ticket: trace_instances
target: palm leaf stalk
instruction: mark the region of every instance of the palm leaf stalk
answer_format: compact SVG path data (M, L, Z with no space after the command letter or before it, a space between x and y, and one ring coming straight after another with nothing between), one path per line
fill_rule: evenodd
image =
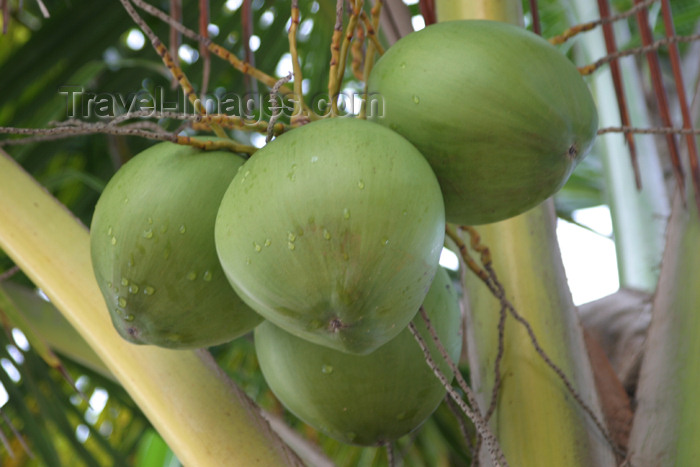
M700 316L697 311L700 304L700 288L696 285L700 274L700 250L696 247L700 241L700 220L697 209L691 202L685 207L678 192L675 198L667 236L667 245L663 259L659 282L652 308L652 321L649 329L636 397L638 402L632 429L629 448L632 465L693 465L700 456L700 446L697 442L697 434L700 429L700 401L697 390L700 379L700 373L696 370L700 365ZM693 200L692 183L687 179L687 200Z
M561 379L537 352L525 327L508 316L504 320L502 355L499 356L499 322L503 313L502 304L476 275L467 272L464 277L465 292L468 296L467 327L468 352L473 386L477 394L482 412L486 414L491 403L496 375L496 361L500 360L499 370L501 377L490 423L510 465L567 466L614 465L614 454L594 421L602 419L598 398L579 323L567 284L556 237L553 204L550 200L524 214L502 222L480 226L476 229L491 252L494 270L509 302L530 325L541 348L566 377L589 412L574 398ZM521 24L522 16L520 2L510 1L437 1L438 19L442 21L453 19L489 19ZM483 447L479 454L484 465L491 465Z
M659 266L664 249L666 225L670 210L670 203L655 141L653 135L636 135L637 145L645 150L638 153L642 190L637 190L634 179L634 172L628 158L620 157L628 152L622 134L608 134L598 138L593 151L603 160L603 167L616 242L617 258L621 286L650 292L654 291L658 280ZM616 126L620 125L620 117L609 69L605 68L593 75L590 83L598 108L600 127ZM623 61L621 65L624 87L629 98L628 103L632 126L645 128L651 126L640 78L633 63ZM589 63L607 54L601 31L589 31L581 37L581 57ZM593 3L569 1L574 22L581 23L595 18L598 13Z
M121 339L113 328L93 274L90 260L88 231L58 202L48 194L6 154L1 153L0 161L0 246L46 294L94 350L143 411L183 463L190 465L229 465L233 461L241 465L251 465L261 462L270 465L301 465L300 461L274 434L253 403L225 375L206 351L175 351L151 347L134 346Z

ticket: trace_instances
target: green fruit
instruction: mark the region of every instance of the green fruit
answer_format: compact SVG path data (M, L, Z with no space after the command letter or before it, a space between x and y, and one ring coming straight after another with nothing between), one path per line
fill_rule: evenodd
M372 70L369 80L369 90L379 107L370 118L396 131L413 143L427 158L438 178L443 192L448 222L471 225L494 222L522 213L543 201L561 188L577 164L589 150L595 138L598 123L595 106L586 84L573 64L546 40L521 28L500 22L479 20L466 20L434 24L401 39L384 54Z
M443 386L426 363L423 353L410 331L406 328L395 338L370 354L365 356L351 355L311 343L287 333L267 321L255 329L256 352L265 379L276 396L296 416L330 436L344 442L365 445L373 445L394 440L414 430L436 409L446 392ZM456 294L449 284L449 278L445 270L439 270L423 304L433 326L453 361L458 359L461 349L460 310ZM452 373L434 344L419 314L413 321L423 338L429 343L431 354L443 373L451 380Z
M427 162L411 144L394 132L363 120L335 118L314 122L282 135L254 154L236 176L222 201L216 224L216 246L224 271L238 293L252 308L283 329L316 343L352 353L368 353L398 334L414 316L428 289L436 270L444 238L444 208L438 183Z
M239 156L225 152L202 152L190 147L161 142L136 156L121 168L108 183L97 204L91 226L91 252L94 272L117 331L130 342L174 348L189 348L209 346L228 341L250 331L262 318L244 304L231 288L219 264L214 243L214 225L220 200L243 161Z

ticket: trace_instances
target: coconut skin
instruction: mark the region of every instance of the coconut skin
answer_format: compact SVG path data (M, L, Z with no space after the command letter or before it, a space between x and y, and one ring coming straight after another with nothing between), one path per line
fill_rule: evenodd
M470 225L490 223L517 215L539 204L561 188L577 164L588 152L595 138L598 124L596 108L587 86L576 67L553 46L539 36L510 24L484 20L462 20L434 24L406 36L393 45L375 64L368 81L368 88L377 109L367 117L398 132L414 144L427 159L439 179L445 201L447 222Z
M437 268L444 237L444 207L438 183L427 162L411 144L394 132L363 120L343 118L315 121L282 135L254 154L239 171L222 200L215 228L217 250L222 266L233 287L253 309L286 331L318 344L355 354L369 353L398 334L413 317L424 298Z
M239 156L223 151L207 152L166 142L158 144L138 154L117 171L105 188L96 206L91 226L91 254L94 273L116 329L122 337L133 343L154 345L170 348L198 348L224 343L251 331L262 319L239 298L230 286L219 264L214 242L214 226L220 200L244 160Z
M410 331L406 328L395 338L368 355L351 355L311 343L288 333L266 321L255 329L255 348L262 372L270 388L287 409L313 427L342 442L363 445L378 445L398 439L419 427L435 410L445 395L445 389L426 363L423 353ZM423 305L437 333L451 358L456 361L460 354L462 342L458 299L446 271L440 268ZM428 345L434 360L450 381L453 375L448 365L441 357L420 315L412 319L419 332Z

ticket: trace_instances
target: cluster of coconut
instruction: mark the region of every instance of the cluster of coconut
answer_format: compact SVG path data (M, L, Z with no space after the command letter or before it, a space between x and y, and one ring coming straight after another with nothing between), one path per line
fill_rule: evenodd
M91 228L92 258L96 277L117 331L131 342L175 348L205 347L229 341L253 330L261 370L274 393L294 414L322 431L345 442L368 445L391 441L417 428L436 408L446 391L430 369L406 325L413 320L426 341L432 341L417 311L423 306L451 358L457 359L461 350L460 315L457 296L445 271L438 266L446 222L467 225L494 222L525 212L556 192L591 146L598 125L591 95L574 65L548 42L520 28L489 21L455 21L430 26L395 43L375 65L367 85L383 105L369 120L339 117L316 121L279 136L247 160L226 152L205 152L164 142L137 155L114 175L97 204ZM441 370L451 377L450 367L441 362Z

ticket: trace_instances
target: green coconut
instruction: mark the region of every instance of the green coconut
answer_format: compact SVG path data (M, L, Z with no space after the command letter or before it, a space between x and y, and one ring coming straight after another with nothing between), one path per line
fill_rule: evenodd
M396 131L413 143L425 156L439 179L445 201L447 221L470 225L494 222L519 214L539 204L561 188L577 164L589 150L595 138L598 123L596 108L587 86L577 69L566 57L544 39L519 27L500 22L481 20L464 20L434 24L404 37L391 47L378 61L371 73L368 86L374 107L369 118Z
M427 162L413 146L399 135L378 125L357 119L336 118L314 122L282 135L254 154L236 176L222 201L216 224L216 246L225 273L240 296L261 315L291 333L316 343L352 353L368 353L397 335L414 316L427 292L437 267L444 238L444 207L438 183Z
M262 319L239 298L230 286L219 264L214 242L214 228L219 202L244 159L227 151L201 152L195 148L162 142L140 153L119 169L106 186L96 206L91 226L91 253L94 272L115 327L122 337L134 343L149 344L172 348L192 348L209 346L229 341L252 330Z
M255 330L255 348L264 377L273 392L288 410L307 423L328 435L343 442L364 445L376 445L395 440L419 427L434 411L444 397L446 390L426 363L423 353L410 331L406 328L395 338L368 355L351 355L311 343L288 333L266 321ZM445 271L440 269L423 304L434 328L453 361L459 358L461 346L460 310L456 294ZM453 376L448 364L442 359L420 315L412 320L419 332L428 344L433 358L443 373L451 380Z

